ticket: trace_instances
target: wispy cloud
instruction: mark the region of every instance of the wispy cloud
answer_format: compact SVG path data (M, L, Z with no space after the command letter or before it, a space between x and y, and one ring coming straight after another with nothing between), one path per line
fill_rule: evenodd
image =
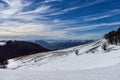
M105 1L107 0L95 0L92 2L90 1L89 3L89 0L87 1L82 5L80 5L68 8L62 10L49 14L49 16L58 15L68 13L70 11L76 10L77 9L86 7L97 4L98 3L100 3Z
M77 23L77 27L78 25L79 27L80 23L87 22L85 23L94 21L98 20L112 17L116 15L119 15L120 13L120 9L114 9L111 11L105 12L91 15L84 16L78 17L74 19L70 20L65 20L55 19L54 22L62 27L58 28L58 29L63 28L67 28L66 24L67 26L68 24L70 28L70 25L74 26L72 24L75 24L74 27ZM81 29L86 29L86 27L81 27ZM75 29L76 27L75 28L73 27L70 29ZM94 27L93 24L92 27ZM100 22L100 24L101 24L101 23ZM108 22L108 24L109 24L109 23ZM89 27L89 26L88 25L88 27ZM76 28L76 30L77 30L77 29Z
M95 15L90 15L79 17L79 19L77 19L82 21L80 22L84 22L93 21L106 18L114 16L120 14L120 9L114 9L114 10L102 13L94 14Z
M23 0L3 0L6 4L3 4L1 9L0 16L3 18L8 18L13 15L21 11L23 8L24 7L30 4L29 2L24 2L24 5L22 1ZM4 6L6 5L7 7Z
M49 10L51 6L49 5L43 5L38 7L34 10L29 11L25 12L22 12L18 14L23 14L21 15L26 14L33 14L38 13L36 14L40 13L38 14L42 13L46 13L47 11L48 10Z
M70 28L66 28L65 30L72 31L84 31L91 30L101 27L106 27L113 26L120 25L120 22L114 22L110 23L101 23L92 25L84 26L74 27Z
M75 30L76 31L85 31L94 29L105 26L120 25L120 22L107 23L103 23L91 25L85 26L87 25L81 25L80 23L91 21L93 21L106 18L111 17L115 15L120 14L120 10L118 9L113 10L108 12L91 15L83 16L74 19L64 20L66 19L61 19L58 15L69 13L72 11L82 8L87 7L106 1L107 0L93 0L92 2L88 0L85 0L89 2L87 2L83 5L79 5L68 7L63 9L60 7L54 7L54 4L51 4L51 2L63 2L63 0L45 0L42 2L37 2L41 4L34 7L36 8L31 8L29 9L30 6L34 6L33 2L30 0L1 0L5 3L1 3L0 1L0 39L36 39L43 38L60 39L77 38L79 37L84 38L86 37L82 37L82 35L78 36L78 35L76 36ZM89 34L86 33L87 38L89 35L89 38L94 36L93 33ZM24 10L27 9L29 10ZM75 36L74 34L75 32Z

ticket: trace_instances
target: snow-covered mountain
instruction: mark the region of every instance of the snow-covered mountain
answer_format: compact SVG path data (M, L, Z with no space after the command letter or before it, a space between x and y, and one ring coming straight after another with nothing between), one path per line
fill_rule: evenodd
M36 43L50 50L58 50L68 48L73 47L84 44L89 43L95 41L93 40L34 40L29 42L33 42Z
M16 58L9 60L8 69L4 70L0 70L0 80L34 80L32 79L39 80L119 80L120 78L120 46L112 45L108 44L105 39L101 40L86 44L70 48L66 49L48 52L27 56ZM103 48L103 45L106 44L106 52ZM5 75L9 75L7 77L3 76ZM77 51L79 55L76 55ZM12 77L10 76L14 75L14 77Z
M51 43L50 43L55 49L60 50L58 49L63 49L73 47L84 44L86 44L94 41L92 40L62 40L58 41L55 41Z
M29 56L21 57L9 60L9 63L8 68L14 69L27 68L34 68L35 66L35 70L37 68L41 70L76 70L76 69L78 70L90 68L96 68L96 64L98 68L99 67L102 67L112 65L112 64L111 60L109 63L109 60L115 56L113 55L118 56L120 56L120 54L116 55L120 50L119 51L119 46L113 45L108 45L107 43L107 49L105 52L102 47L102 45L107 41L103 40L101 40L91 43L83 45L81 45L76 47L60 50L54 51L43 53L31 55ZM76 55L76 51L78 51L79 56ZM117 53L115 54L112 53ZM120 61L119 59L118 62ZM101 62L106 62L104 63ZM111 55L113 56L110 56ZM104 58L106 59L103 59ZM107 63L109 64L106 64Z

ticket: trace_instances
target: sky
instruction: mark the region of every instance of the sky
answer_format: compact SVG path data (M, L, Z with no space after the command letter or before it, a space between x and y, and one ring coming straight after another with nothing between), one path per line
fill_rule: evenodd
M99 39L103 38L104 34L112 30L114 30L120 27L120 0L0 0L0 40L16 39L14 40L21 39L31 40L38 39L85 39Z

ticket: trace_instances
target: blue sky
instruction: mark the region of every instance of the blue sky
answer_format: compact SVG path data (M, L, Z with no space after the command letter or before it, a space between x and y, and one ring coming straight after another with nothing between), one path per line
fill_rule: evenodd
M120 27L120 0L0 0L0 40L7 39L32 39L98 39L102 38L104 34L112 30L114 30Z

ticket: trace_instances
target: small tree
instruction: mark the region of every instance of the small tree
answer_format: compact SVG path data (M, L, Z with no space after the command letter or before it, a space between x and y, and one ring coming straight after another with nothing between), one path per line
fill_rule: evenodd
M107 44L104 42L102 46L102 48L105 52L107 49Z
M75 50L75 54L78 56L79 55L79 51L77 50Z
M8 60L6 59L1 59L0 62L0 68L4 68L3 69L7 68Z

